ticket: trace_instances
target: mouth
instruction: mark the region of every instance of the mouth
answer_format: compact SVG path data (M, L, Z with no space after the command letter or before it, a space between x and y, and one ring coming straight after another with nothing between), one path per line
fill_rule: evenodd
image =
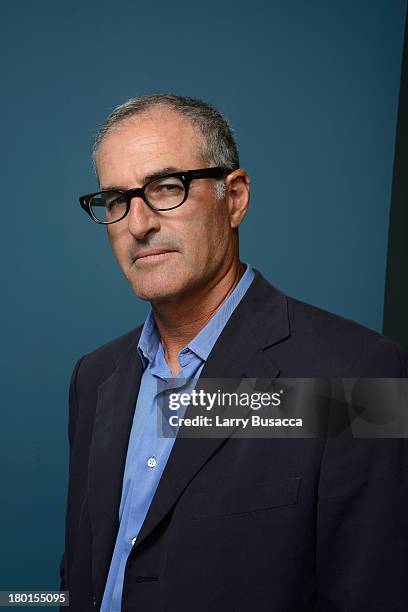
M176 251L164 250L153 250L149 251L145 251L138 254L135 258L134 263L137 265L142 265L146 264L163 262L171 256Z

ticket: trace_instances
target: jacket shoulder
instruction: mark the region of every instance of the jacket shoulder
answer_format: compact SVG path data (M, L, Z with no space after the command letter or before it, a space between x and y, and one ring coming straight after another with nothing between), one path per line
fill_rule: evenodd
M292 296L287 295L288 309L288 313L291 324L292 333L316 334L317 333L346 333L357 338L362 338L374 340L384 339L390 341L384 335L353 320L342 316L321 308L315 305L304 302Z
M305 351L319 356L319 363L327 362L334 365L343 366L334 369L344 371L349 376L398 376L407 368L408 356L403 348L381 333L371 329L355 321L333 313L290 296L287 296L288 310L292 340L296 345L305 347Z

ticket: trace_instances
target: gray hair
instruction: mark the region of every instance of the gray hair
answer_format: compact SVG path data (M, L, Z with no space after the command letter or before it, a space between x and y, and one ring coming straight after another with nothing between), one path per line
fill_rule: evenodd
M239 154L233 131L225 117L213 107L199 99L177 95L170 93L155 93L129 99L124 103L116 107L105 120L97 132L93 146L92 159L95 171L98 151L101 142L105 136L109 132L121 122L136 115L142 114L157 106L168 107L179 113L197 127L202 137L203 145L201 152L204 162L212 166L219 166L234 170L239 168ZM225 192L225 184L223 179L215 181L216 196L221 199Z

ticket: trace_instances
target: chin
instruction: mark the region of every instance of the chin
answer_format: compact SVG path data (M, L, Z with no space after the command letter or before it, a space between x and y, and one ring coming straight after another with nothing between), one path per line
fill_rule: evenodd
M176 298L183 291L183 287L178 284L162 280L158 282L152 282L152 280L145 282L135 282L131 284L134 292L140 299L154 303Z

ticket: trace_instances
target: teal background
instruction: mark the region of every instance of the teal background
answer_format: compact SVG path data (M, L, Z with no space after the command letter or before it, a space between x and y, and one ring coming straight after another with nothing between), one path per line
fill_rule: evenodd
M112 108L129 97L153 91L170 91L204 98L225 113L235 129L242 161L252 178L251 210L240 232L242 259L259 269L275 285L294 296L380 330L382 322L390 196L406 1L362 0L292 0L199 2L73 1L6 1L2 2L1 56L3 60L1 129L2 209L2 424L0 436L1 520L0 589L58 589L59 560L62 553L67 470L67 401L69 376L78 357L142 322L148 307L134 296L113 259L104 229L92 223L76 202L79 194L90 192L96 184L90 165L90 148L94 130Z

